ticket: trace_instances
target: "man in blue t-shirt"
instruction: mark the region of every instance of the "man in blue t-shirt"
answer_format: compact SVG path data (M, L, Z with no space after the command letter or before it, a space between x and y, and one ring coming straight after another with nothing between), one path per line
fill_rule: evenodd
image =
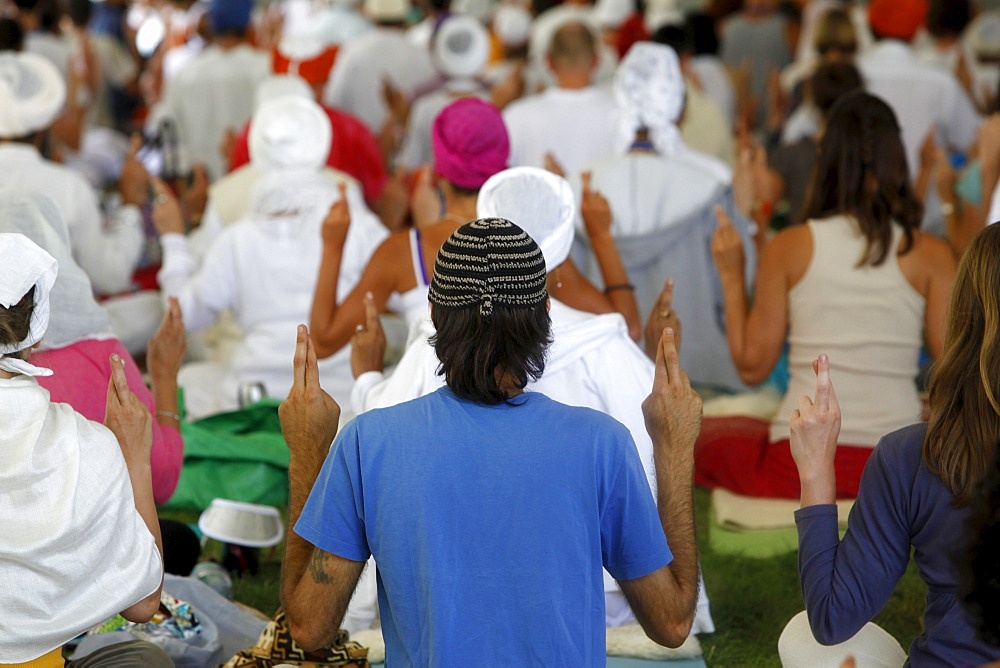
M692 498L693 446L700 428L702 404L679 367L672 330L666 330L659 346L653 391L642 407L654 446L659 498L655 506L632 438L624 426L597 411L560 404L523 388L542 373L550 334L544 260L535 242L517 226L503 219L482 219L463 226L446 241L438 255L429 295L436 332L433 342L448 386L417 400L360 415L335 437L340 408L319 387L314 351L306 327L299 327L293 388L281 409L282 426L291 451L289 520L295 531L288 534L282 577L282 601L294 638L308 649L332 641L368 556L375 555L382 627L388 665L605 665L603 566L617 579L643 629L657 642L676 647L686 639L693 619L698 586Z

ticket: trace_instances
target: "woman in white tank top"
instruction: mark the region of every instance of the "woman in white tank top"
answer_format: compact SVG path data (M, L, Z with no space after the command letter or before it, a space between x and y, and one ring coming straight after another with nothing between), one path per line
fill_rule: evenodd
M745 383L762 383L776 364L786 339L789 344L790 383L781 407L771 424L745 418L708 419L697 451L696 480L706 486L722 486L741 494L799 498L798 474L788 450L789 418L800 398L814 387L812 360L827 352L842 404L842 427L837 456L838 497L853 497L870 450L882 435L920 419L920 404L915 383L919 350L923 340L934 359L941 353L944 313L955 268L955 259L946 243L917 229L923 210L910 184L898 123L891 109L878 98L860 90L841 99L831 111L821 145L806 216L809 223L784 229L766 247L760 256L754 303L749 307L745 288L741 243L729 220L721 213L712 249L723 287L727 338L734 363Z

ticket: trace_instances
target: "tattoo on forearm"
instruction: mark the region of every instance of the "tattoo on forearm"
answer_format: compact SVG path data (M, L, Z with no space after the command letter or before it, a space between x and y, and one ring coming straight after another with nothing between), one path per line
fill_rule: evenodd
M332 579L325 569L327 554L319 549L314 549L309 565L309 570L315 582L325 585L332 584Z

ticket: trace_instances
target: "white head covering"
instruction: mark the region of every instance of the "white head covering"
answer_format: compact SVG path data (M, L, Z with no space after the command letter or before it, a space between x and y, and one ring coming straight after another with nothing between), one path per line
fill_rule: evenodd
M601 28L619 28L625 21L635 10L634 0L597 0L594 5L593 18Z
M48 326L50 305L49 294L57 273L57 262L52 256L22 234L12 233L0 233L0 305L8 309L17 304L34 287L34 304L28 333L25 339L14 344L0 345L0 369L8 372L33 376L52 374L51 370L36 367L27 362L7 355L25 350L41 340Z
M492 22L493 30L502 43L510 47L524 46L528 41L530 36L532 23L532 15L528 10L519 4L504 3L497 9Z
M676 54L670 46L647 42L635 43L620 64L615 74L613 85L619 108L619 115L616 141L618 150L625 152L633 142L637 129L645 127L655 148L662 155L671 155L681 144L680 132L676 124L683 109L685 85Z
M55 258L59 268L58 276L50 293L51 313L47 331L41 345L42 349L60 348L80 340L90 338L106 338L111 331L107 313L94 299L92 286L86 274L73 259L70 250L68 227L56 204L47 196L39 192L7 187L0 189L0 231L18 233L25 236Z
M432 58L436 68L448 78L472 78L481 72L485 66L489 55L489 36L484 26L476 19L467 15L454 14L448 17L441 23L433 37Z
M66 86L57 68L43 57L29 53L1 53L0 58L0 132L0 138L12 138L25 136L50 126L63 107L66 96Z
M313 170L290 169L268 172L252 188L249 214L253 220L264 224L270 233L285 237L297 235L300 225L322 220L331 204L338 199L337 187L323 173Z
M644 18L644 25L648 33L652 35L661 27L669 25L683 25L685 21L685 16L678 6L677 0L647 0Z
M392 22L399 21L405 21L409 15L411 8L409 0L364 0L363 9L365 14L374 21Z
M273 74L264 79L257 87L255 93L255 104L254 109L255 113L266 102L288 95L310 100L314 100L314 94L308 83L300 76L292 74Z
M330 150L332 135L331 123L325 111L314 101L294 95L284 95L262 103L253 115L249 137L249 151L252 165L264 170L297 168L317 170L324 165Z
M480 190L477 201L477 217L503 217L515 223L531 236L539 246L545 259L547 271L552 271L566 260L574 239L575 200L571 187L565 179L546 170L535 167L514 167L495 174L484 183Z

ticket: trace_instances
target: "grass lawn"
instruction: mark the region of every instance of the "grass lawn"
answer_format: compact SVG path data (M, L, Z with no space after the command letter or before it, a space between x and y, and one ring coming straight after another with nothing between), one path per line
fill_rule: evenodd
M715 553L708 543L709 493L700 489L696 491L696 508L701 562L717 632L700 636L706 663L711 666L778 666L777 641L786 622L803 607L797 579L797 556L794 552L766 559ZM912 563L887 605L874 620L897 638L905 649L920 631L926 588ZM234 579L235 599L271 615L278 606L281 546L273 550L261 550L261 570L257 576ZM197 513L174 511L161 513L165 517L192 523L197 521ZM218 554L221 546L210 540L205 552L210 556Z

